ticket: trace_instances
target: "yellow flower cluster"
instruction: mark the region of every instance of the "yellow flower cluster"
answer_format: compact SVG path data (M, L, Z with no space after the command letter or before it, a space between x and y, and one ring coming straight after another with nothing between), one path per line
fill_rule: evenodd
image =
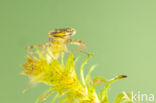
M89 54L83 61L81 64L80 69L80 78L78 78L78 76L76 72L75 71L75 62L77 59L75 58L73 53L70 54L67 58L67 59L64 58L64 54L62 52L62 57L59 59L51 59L50 55L48 54L52 54L52 53L49 48L47 48L47 52L43 54L41 50L36 50L38 54L34 56L30 56L26 57L26 61L22 66L25 70L25 71L21 73L29 77L31 81L30 85L24 90L24 91L36 84L40 83L44 83L50 86L51 87L42 94L37 100L36 103L39 103L46 99L53 94L57 95L53 98L52 103L55 103L55 100L63 96L64 98L59 101L59 103L109 103L108 96L107 92L111 84L112 83L117 80L128 77L124 75L118 76L110 80L107 80L101 77L97 77L92 80L91 75L90 75L93 70L95 66L91 66L90 70L86 76L84 76L83 72L84 66L88 60L93 54ZM124 95L119 94L121 95L116 98L116 99L114 103L125 103L126 100L127 102L126 103L130 103L130 100L124 99ZM104 89L99 93L96 92L95 87L95 86L99 86L97 85L104 85Z

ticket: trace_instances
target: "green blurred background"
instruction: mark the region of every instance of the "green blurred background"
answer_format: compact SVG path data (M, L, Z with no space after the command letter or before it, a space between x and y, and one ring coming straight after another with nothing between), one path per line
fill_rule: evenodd
M117 94L123 91L135 91L136 94L138 90L142 93L151 94L151 93L156 95L156 81L155 83L156 75L156 0L0 0L0 48L1 46L0 57L0 103L34 103L36 99L48 86L42 84L35 87L29 90L24 94L22 94L22 90L28 85L28 78L19 74L20 72L24 70L21 66L25 61L24 57L26 56L25 47L31 45L45 43L48 39L48 32L53 29L57 28L61 28L70 27L76 28L77 34L72 39L79 39L85 41L88 45L85 51L90 52L96 52L95 56L88 62L87 69L93 64L97 64L97 67L93 73L92 72L93 77L98 76L102 76L109 79L117 75L124 74L128 75L128 79L125 79L117 82L112 85L109 94L111 102L112 102ZM102 87L99 87L98 90L102 89ZM81 55L84 57L84 54Z

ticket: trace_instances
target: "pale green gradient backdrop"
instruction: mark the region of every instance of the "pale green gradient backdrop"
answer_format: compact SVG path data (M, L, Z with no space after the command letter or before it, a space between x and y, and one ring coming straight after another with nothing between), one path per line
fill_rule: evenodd
M155 81L156 77L156 1L154 0L0 0L0 45L1 49L0 54L0 103L34 103L35 99L48 87L42 84L37 86L31 89L24 94L21 93L24 87L26 87L28 83L28 79L25 77L18 74L24 69L19 66L25 61L24 56L26 55L25 48L26 46L34 44L38 44L46 42L48 39L47 33L52 29L56 28L73 27L77 29L77 34L72 38L83 40L87 42L88 48L84 51L91 52L97 52L94 56L89 62L87 68L92 64L97 64L97 69L93 72L93 76L102 76L108 78L118 75L122 74L126 74L129 76L128 79L122 80L113 84L111 88L109 93L111 101L113 101L114 97L119 93L123 91L139 91L142 93L152 93L156 95L156 85ZM81 57L84 57L83 53Z

